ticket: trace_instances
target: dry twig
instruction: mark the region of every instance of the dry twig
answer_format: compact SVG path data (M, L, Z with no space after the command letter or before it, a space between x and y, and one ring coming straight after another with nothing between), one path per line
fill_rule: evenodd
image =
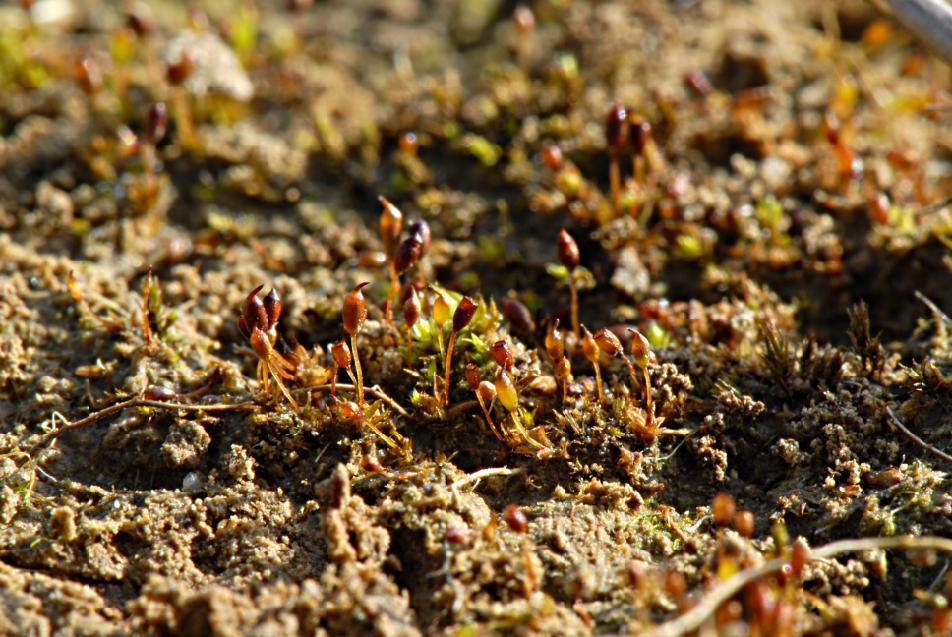
M708 594L693 608L675 619L665 623L650 631L642 634L648 637L677 637L698 629L713 615L720 606L739 593L747 584L779 570L790 561L782 557L772 559L758 566L746 569L732 576ZM933 550L952 553L952 539L929 536L924 537L898 536L839 540L812 550L810 554L810 560L830 558L846 553L859 552L871 550L904 549L911 550Z
M903 434L915 443L936 455L946 461L952 463L952 455L942 451L925 441L906 427L894 413L891 408L887 406L886 411L892 424L898 428Z

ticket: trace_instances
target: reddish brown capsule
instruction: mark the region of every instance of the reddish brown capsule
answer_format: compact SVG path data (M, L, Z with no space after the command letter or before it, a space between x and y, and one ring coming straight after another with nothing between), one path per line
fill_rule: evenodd
M478 304L469 297L465 295L459 303L453 315L452 327L452 331L457 333L463 330L470 322L474 316L478 308Z
M408 238L401 242L397 248L393 257L393 265L397 273L403 273L412 267L418 262L422 255L422 244L419 237L411 234Z
M736 509L736 503L734 497L727 493L721 492L716 494L713 500L711 509L714 522L718 527L726 527L730 524L734 517Z
M755 527L755 517L752 511L746 510L739 510L734 517L734 528L742 537L749 538L753 535Z
M481 375L478 367L475 363L469 362L463 372L467 382L474 391L478 391L481 382Z
M364 417L361 409L354 401L343 401L338 404L339 413L342 418L349 421L358 422Z
M362 327L367 317L366 300L363 294L362 289L370 283L364 282L355 287L345 298L343 305L342 319L345 332L352 337L355 337Z
M833 112L828 110L824 115L823 124L823 130L827 140L832 146L839 146L840 142L840 124Z
M86 93L93 93L99 90L102 86L103 80L101 71L94 59L88 56L84 56L77 61L76 70L76 76L78 81Z
M530 312L526 306L515 298L507 298L502 301L501 307L503 316L509 321L513 328L517 331L531 334L534 330L534 324Z
M209 31L209 19L207 13L198 7L192 5L187 12L186 21L189 28L194 31L201 32Z
M477 392L478 392L479 396L484 402L489 403L496 397L497 393L496 386L488 381L482 381L479 385Z
M129 10L126 17L127 25L140 37L150 34L155 30L155 26L154 22L149 14L149 9L147 5L138 3Z
M612 357L616 357L623 354L623 347L617 336L611 331L605 328L601 328L594 334L594 339L599 348L608 355Z
M582 326L582 338L581 342L583 354L588 361L594 364L597 364L599 357L599 349L593 336L585 326Z
M403 218L401 211L384 197L379 195L378 200L382 206L382 210L379 221L380 233L384 246L385 253L391 258L397 248L402 230Z
M564 158L560 147L555 144L548 144L542 148L541 157L544 164L552 171L559 171L564 165Z
M637 155L642 155L650 142L652 137L652 127L649 121L639 119L638 121L632 124L631 137L631 144L632 152Z
M302 12L312 8L315 0L287 0L287 6L288 10L292 12Z
M412 328L419 318L422 310L419 295L411 287L411 293L404 302L402 307L404 323L408 329Z
M798 578L802 576L803 570L810 557L810 550L809 546L804 538L800 537L792 544L790 564L792 575Z
M867 205L869 217L877 223L884 225L889 224L889 217L890 201L887 194L881 192L868 199Z
M701 97L709 95L713 92L713 88L709 79L703 71L697 70L692 70L686 72L683 76L683 81L685 86Z
M571 271L580 264L580 254L577 244L570 234L563 228L559 234L557 242L558 256L561 263Z
M143 397L145 400L166 402L177 398L178 394L167 387L160 385L150 385L144 392Z
M664 589L669 596L674 599L679 599L687 592L687 582L683 573L675 570L668 570L665 575L664 580Z
M247 297L244 306L243 312L238 321L239 329L246 338L250 338L253 329L257 328L263 330L268 330L268 316L264 305L257 296L258 292L263 288L263 285L258 285Z
M146 140L153 145L157 145L165 136L167 129L167 110L164 102L156 102L150 106L147 116L145 135Z
M415 219L408 225L408 231L410 236L417 237L421 245L421 255L425 255L429 250L431 239L431 231L428 223L422 219Z
M273 287L265 297L263 303L268 319L268 329L276 325L280 317L282 310L282 303L280 298L276 291Z
M466 542L469 536L468 530L455 527L451 527L446 530L445 538L447 542L451 544L461 544Z
M525 5L518 5L514 11L512 17L514 25L521 35L526 35L532 32L535 26L535 18L531 9Z
M416 155L418 150L418 140L416 135L413 131L409 131L400 136L399 143L400 149L404 152L410 155Z
M606 119L605 129L606 139L606 144L610 153L616 156L622 152L625 146L628 134L627 109L621 104L616 103L610 110Z
M655 363L655 357L648 340L639 330L632 328L627 328L627 331L631 333L632 338L630 351L634 358L636 363L639 367L645 367L650 363Z
M504 518L507 524L514 532L522 534L526 532L528 528L528 520L526 516L519 506L514 504L509 504L504 511Z
M173 86L181 86L188 78L191 75L194 65L191 55L186 52L182 52L178 60L168 62L166 69L166 78L169 84Z
M513 359L511 347L509 345L505 340L497 340L491 347L491 354L496 364L508 372L511 372L513 363Z
M333 359L337 366L346 369L350 367L351 363L351 355L350 350L346 343L342 340L332 344L330 347Z

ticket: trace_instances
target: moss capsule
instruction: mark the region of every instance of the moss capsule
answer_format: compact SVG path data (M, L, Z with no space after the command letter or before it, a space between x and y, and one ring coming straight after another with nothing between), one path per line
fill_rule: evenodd
M528 520L524 512L516 504L511 504L506 507L503 517L510 529L517 533L522 534L526 532L528 528Z
M505 409L511 412L516 411L518 407L518 394L510 374L504 370L500 370L496 377L495 384L496 394Z
M478 304L470 297L464 296L458 304L453 316L452 331L457 333L463 330L470 322L474 316L478 308Z
M343 305L342 319L345 332L351 337L355 337L362 328L367 317L366 300L362 291L365 286L369 285L369 282L363 282L355 287L345 298Z
M403 224L403 216L400 210L383 196L379 196L378 200L382 206L382 210L379 221L379 229L385 252L388 257L392 258L398 246Z
M497 340L491 347L491 354L494 360L500 367L508 372L512 372L513 358L511 347L505 340Z

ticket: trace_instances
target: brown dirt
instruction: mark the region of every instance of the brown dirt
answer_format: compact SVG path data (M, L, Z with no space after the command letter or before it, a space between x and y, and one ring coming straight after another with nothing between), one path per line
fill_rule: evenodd
M197 140L188 144L161 58L169 42L188 27L182 5L151 2L155 31L138 39L113 3L78 3L70 25L31 25L16 5L0 9L0 627L10 635L419 635L637 633L678 615L728 572L789 551L783 534L817 544L848 537L952 534L947 451L952 414L952 205L949 68L865 3L533 1L536 29L520 38L510 17L516 4L497 0L316 2L297 14L275 4L207 3L209 29L234 49L254 87L254 99L187 93ZM786 634L918 634L941 631L948 557L870 552L810 563L795 583L765 579L771 611L755 611L748 592L710 624L725 635L768 630L777 607L791 612ZM458 340L448 409L433 405L433 371L443 371L428 316L408 363L399 311L396 332L383 319L386 273L377 265L379 193L432 227L433 244L415 271L426 280L479 299L483 310ZM651 337L657 361L649 369L661 434L646 434L642 393L621 361L601 357L608 399L599 405L591 363L569 346L574 378L566 405L543 343L549 317L569 324L568 293L555 272L557 231L564 226L577 238L583 264L580 320L590 328L635 325ZM346 292L367 280L370 317L358 339L365 378L409 413L373 398L363 424L348 420L326 391L302 389L326 380ZM617 100L652 123L656 153L631 214L612 211L603 122ZM246 295L261 283L282 295L278 350L308 352L289 386L301 408L255 381L257 358L236 324ZM473 360L488 381L498 372L486 348L500 338L510 342L525 420L548 449L495 439L462 376ZM158 147L153 195L140 158L116 142L121 124L143 136L148 106L166 100L174 119ZM750 538L712 523L711 502L717 492L728 492L757 520ZM157 385L173 391L182 409L136 403L59 435L53 431ZM533 327L514 326L496 310L509 297L531 309ZM84 91L75 64L88 55L105 75L102 87ZM545 144L558 143L568 164L554 173L539 158ZM504 520L512 503L529 517L525 533ZM858 160L862 175L843 175L837 152ZM683 79L702 71L712 86L702 95ZM399 147L407 130L420 139L415 155ZM128 62L115 58L124 41L133 43ZM887 193L891 206L880 213L871 201ZM496 400L491 415L502 424L508 415Z

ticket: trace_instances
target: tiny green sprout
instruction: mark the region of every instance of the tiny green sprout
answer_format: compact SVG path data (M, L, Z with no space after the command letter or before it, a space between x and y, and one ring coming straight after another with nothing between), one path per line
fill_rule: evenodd
M478 309L478 304L468 296L464 296L459 302L453 315L451 331L444 360L444 385L442 405L447 406L449 397L452 363L452 359L456 338L459 332L463 330L470 322Z

